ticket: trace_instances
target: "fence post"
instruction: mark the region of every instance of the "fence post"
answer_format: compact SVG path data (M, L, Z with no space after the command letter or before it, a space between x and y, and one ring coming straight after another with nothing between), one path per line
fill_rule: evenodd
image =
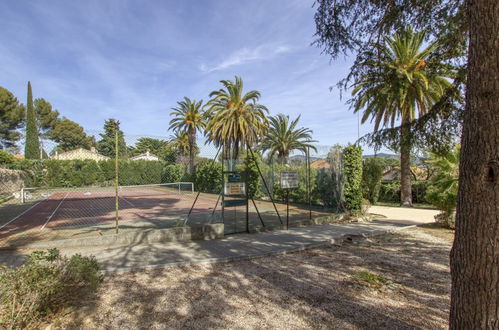
M116 129L115 132L115 226L116 234L118 234L119 228L119 192L119 163L118 165L119 155L118 157L119 149L118 151L119 146L118 129Z

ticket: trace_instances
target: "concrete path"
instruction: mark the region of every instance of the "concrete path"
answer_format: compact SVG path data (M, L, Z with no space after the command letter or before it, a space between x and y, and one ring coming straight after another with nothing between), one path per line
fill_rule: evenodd
M417 215L411 216L413 209L400 219L400 211L392 210L395 219L379 219L366 223L357 223L318 225L254 234L242 234L229 236L219 240L197 241L186 243L161 243L142 245L135 245L105 248L99 247L66 248L60 251L68 256L77 253L84 255L94 255L101 265L104 272L109 273L125 272L141 269L145 269L192 264L220 262L251 258L273 254L282 254L330 244L342 241L345 234L359 235L357 234L374 235L406 228L415 225L411 222L427 221L427 218L421 218ZM16 265L22 262L22 254L1 252L0 257L0 263ZM375 208L377 212L388 214L390 210L383 210Z

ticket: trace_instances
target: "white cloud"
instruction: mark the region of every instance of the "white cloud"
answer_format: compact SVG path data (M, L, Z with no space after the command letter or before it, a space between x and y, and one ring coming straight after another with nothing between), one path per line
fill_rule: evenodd
M221 62L217 64L211 66L204 63L200 65L200 70L206 73L229 68L235 66L245 64L249 62L256 61L272 59L278 55L290 52L291 48L287 46L283 45L269 44L263 44L254 48L242 48L234 52L226 58Z

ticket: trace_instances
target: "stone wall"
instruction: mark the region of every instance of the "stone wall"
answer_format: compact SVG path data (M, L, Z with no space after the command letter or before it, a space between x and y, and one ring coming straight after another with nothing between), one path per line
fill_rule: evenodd
M0 196L10 195L12 194L19 193L21 189L24 185L24 174L22 171L6 169L0 168Z

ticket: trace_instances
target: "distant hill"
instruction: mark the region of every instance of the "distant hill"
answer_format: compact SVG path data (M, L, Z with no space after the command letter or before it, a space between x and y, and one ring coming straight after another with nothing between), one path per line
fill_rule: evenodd
M306 156L304 155L295 155L288 158L291 160L297 160L304 161L306 160ZM316 160L323 159L319 157L315 157L311 156L310 159L311 163L312 162Z
M372 155L363 155L363 158L369 158L376 157L385 158L398 159L400 156L396 154L378 153L380 154Z

